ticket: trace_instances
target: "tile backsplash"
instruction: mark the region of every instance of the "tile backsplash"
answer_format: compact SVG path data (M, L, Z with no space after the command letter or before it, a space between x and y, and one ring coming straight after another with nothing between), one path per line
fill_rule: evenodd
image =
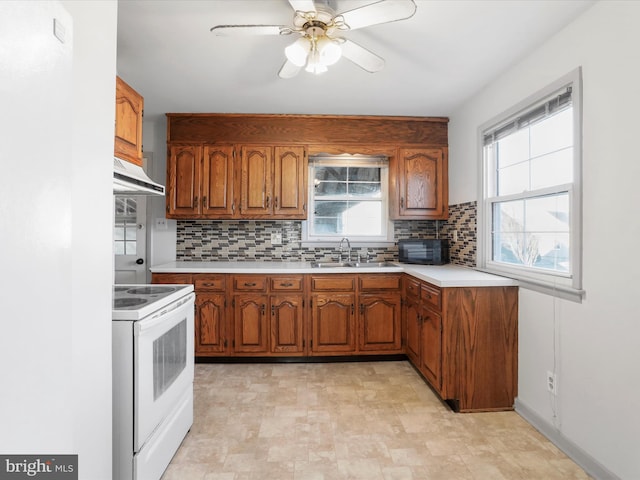
M329 248L309 248L301 246L302 230L301 221L288 220L276 221L248 220L224 221L192 220L177 220L177 260L184 261L320 261L335 260L337 246ZM394 221L394 235L396 240L408 238L435 238L437 234L450 240L451 263L475 266L476 238L475 232L476 220L476 206L474 202L450 206L449 219L445 221ZM387 248L368 248L369 257L378 261L388 260L392 261L398 258L397 245ZM281 236L282 244L271 244L272 236ZM453 243L451 238L453 230L457 231L458 241ZM354 248L355 253L365 254L365 248Z

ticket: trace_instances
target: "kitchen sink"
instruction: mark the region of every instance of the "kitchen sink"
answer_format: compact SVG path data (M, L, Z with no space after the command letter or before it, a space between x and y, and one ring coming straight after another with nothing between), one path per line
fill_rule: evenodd
M394 263L388 262L349 262L348 265L349 267L358 268L377 268L394 267L398 267Z
M339 267L362 268L377 268L394 267L398 267L394 263L388 262L332 262L315 262L311 263L311 268L334 268Z
M330 261L326 262L312 262L311 265L312 268L328 268L345 267L349 267L351 263L347 262L333 262Z

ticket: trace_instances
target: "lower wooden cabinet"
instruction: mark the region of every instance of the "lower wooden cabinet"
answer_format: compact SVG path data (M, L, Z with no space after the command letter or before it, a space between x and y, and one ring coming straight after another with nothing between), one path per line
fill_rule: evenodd
M236 353L258 353L265 354L269 351L268 318L266 312L268 299L267 295L261 295L243 294L234 296L232 304L234 330L233 351Z
M421 334L420 299L419 293L420 289L420 282L405 275L404 282L404 296L402 302L402 314L405 343L405 352L410 361L415 365L420 365L421 345L422 343Z
M359 300L359 352L376 352L383 353L391 351L400 352L402 348L401 341L401 297L399 292L394 294L385 293L360 295Z
M512 409L517 391L517 325L518 287L459 287L441 288L405 274L220 275L219 274L153 274L153 283L193 283L196 292L195 319L195 354L199 357L232 356L320 356L387 355L404 353L433 389L457 411L486 411Z
M224 354L227 350L226 327L226 299L225 294L201 292L196 295L195 310L195 351L196 355L205 354Z
M442 393L442 320L439 314L427 308L422 308L420 316L421 326L421 334L420 338L421 352L419 363L419 369L437 392Z
M305 344L304 339L304 296L301 294L290 294L288 295L272 295L270 299L270 352L276 354L300 354L304 353Z
M405 276L403 292L403 317L406 339L406 353L409 359L431 386L454 410L463 412L505 410L512 409L517 392L517 321L518 287L466 287L442 288Z
M341 292L334 293L329 292L325 293L315 293L311 295L311 354L322 355L339 355L352 354L356 352L355 308L355 293Z

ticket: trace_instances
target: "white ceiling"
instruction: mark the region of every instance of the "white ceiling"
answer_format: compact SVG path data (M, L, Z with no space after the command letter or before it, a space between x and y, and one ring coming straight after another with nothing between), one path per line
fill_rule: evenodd
M273 113L449 116L465 100L592 5L595 0L416 0L417 12L411 19L349 31L344 35L386 59L385 69L377 73L367 73L344 58L319 77L303 71L293 79L280 79L276 74L285 60L283 49L295 39L290 36L221 37L209 32L210 27L220 24L258 24L291 25L293 11L286 0L119 0L117 69L120 76L145 97L145 118L153 120L167 112ZM338 13L376 1L372 0L330 0L331 4Z

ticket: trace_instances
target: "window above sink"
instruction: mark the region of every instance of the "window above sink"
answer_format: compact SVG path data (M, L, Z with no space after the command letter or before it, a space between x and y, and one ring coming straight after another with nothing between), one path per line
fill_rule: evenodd
M303 223L302 240L303 244L334 244L347 235L353 243L362 245L375 243L385 245L393 242L393 226L389 220L388 191L389 161L386 156L340 155L314 155L309 158L309 207L308 220Z

